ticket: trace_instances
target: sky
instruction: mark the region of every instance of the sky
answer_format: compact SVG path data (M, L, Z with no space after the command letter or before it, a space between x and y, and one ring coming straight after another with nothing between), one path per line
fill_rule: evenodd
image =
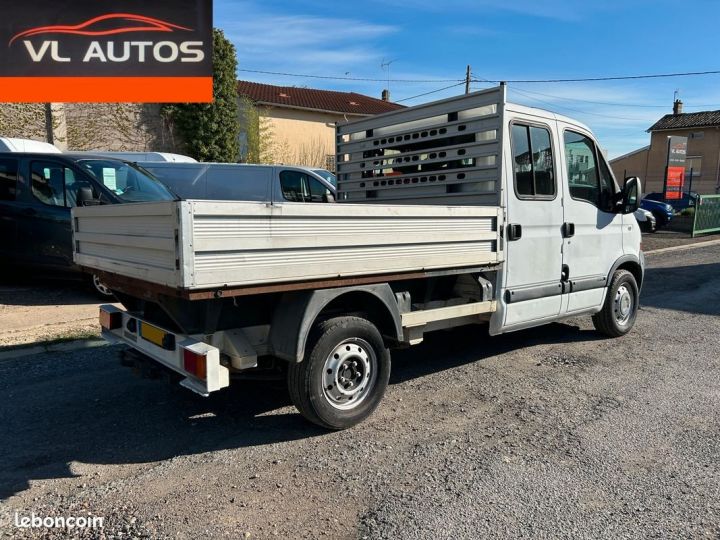
M474 91L494 85L483 80L568 79L720 70L720 0L606 0L602 2L559 0L367 0L330 2L318 0L214 0L214 23L236 45L239 65L238 78L262 83L356 92L378 97L389 84L392 100L410 106L463 93L466 65L471 65ZM571 116L590 126L611 159L649 144L648 126L671 111L676 90L687 112L720 109L720 74L700 76L618 81L558 83L508 83L509 100ZM365 81L302 77L297 75L381 80ZM251 71L281 72L292 75L269 75Z

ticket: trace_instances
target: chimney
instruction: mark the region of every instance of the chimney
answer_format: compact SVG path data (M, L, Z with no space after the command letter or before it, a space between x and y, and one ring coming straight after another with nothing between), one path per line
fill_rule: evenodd
M683 103L680 99L676 99L674 102L673 109L673 115L678 115L683 113Z
M381 99L386 102L389 102L390 100L390 93L388 89L384 89L382 92L382 94Z

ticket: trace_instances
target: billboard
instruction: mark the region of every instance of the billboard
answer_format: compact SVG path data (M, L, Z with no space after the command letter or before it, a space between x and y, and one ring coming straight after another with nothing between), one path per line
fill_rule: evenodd
M687 137L673 136L668 137L668 155L666 168L665 187L665 199L670 200L681 199L683 195L685 175L685 165L687 153Z
M207 102L212 100L212 0L75 0L71 2L58 2L54 0L28 0L11 4L0 23L0 102Z

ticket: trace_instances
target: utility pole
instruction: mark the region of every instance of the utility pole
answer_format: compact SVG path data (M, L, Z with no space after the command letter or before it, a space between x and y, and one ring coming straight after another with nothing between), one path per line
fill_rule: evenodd
M465 88L465 94L469 94L470 92L471 72L471 66L467 65L466 73Z

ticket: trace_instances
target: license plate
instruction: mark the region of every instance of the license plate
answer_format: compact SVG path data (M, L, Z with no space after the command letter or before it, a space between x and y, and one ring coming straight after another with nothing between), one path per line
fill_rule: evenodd
M163 330L145 322L140 322L140 334L142 338L158 346L168 350L175 350L175 336Z

